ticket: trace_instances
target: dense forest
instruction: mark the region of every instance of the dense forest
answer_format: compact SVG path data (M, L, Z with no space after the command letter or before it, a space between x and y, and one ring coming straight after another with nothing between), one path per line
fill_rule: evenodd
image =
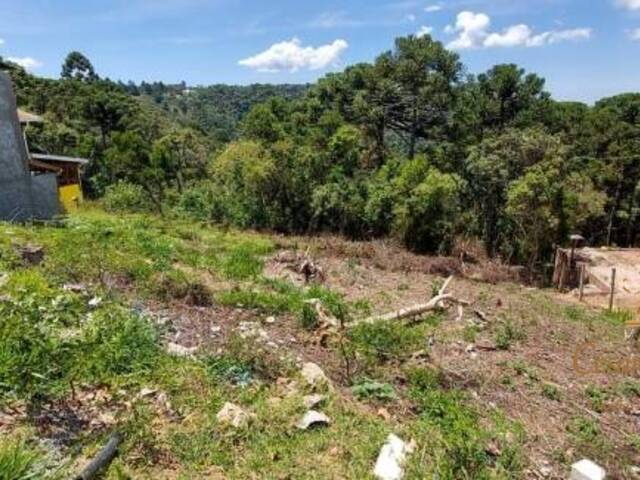
M89 196L100 197L109 210L154 210L166 216L183 216L241 227L300 233L334 232L358 239L390 236L417 252L447 253L462 239L481 239L489 255L534 268L549 260L555 245L566 243L570 233L581 233L592 245L636 245L639 231L640 131L640 94L628 93L598 101L593 105L554 101L546 90L544 79L513 64L498 65L479 75L469 75L459 56L428 36L398 38L391 50L378 56L373 63L356 64L339 73L330 73L311 86L189 87L180 85L118 83L100 78L87 58L75 51L67 57L59 80L38 78L7 62L0 63L11 74L16 85L19 105L47 118L45 125L28 127L31 148L90 158L85 184Z

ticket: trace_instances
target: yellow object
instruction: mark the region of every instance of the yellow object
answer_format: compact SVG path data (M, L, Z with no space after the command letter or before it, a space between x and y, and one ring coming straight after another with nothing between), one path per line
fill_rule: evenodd
M59 195L59 199L65 212L70 213L77 212L79 204L83 201L83 198L81 188L79 184L69 184L71 185L60 186L58 190Z

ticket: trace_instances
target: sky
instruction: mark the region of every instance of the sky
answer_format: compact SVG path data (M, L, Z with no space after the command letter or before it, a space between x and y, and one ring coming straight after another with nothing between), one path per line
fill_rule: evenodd
M80 50L91 60L98 74L116 80L186 82L190 85L311 82L331 71L338 71L353 63L373 61L379 53L391 49L397 36L429 34L460 55L469 73L480 73L499 63L515 63L546 78L548 89L556 99L592 102L600 98L628 91L640 91L640 0L316 0L0 0L0 56L16 61L37 75L58 78L61 64L69 51Z

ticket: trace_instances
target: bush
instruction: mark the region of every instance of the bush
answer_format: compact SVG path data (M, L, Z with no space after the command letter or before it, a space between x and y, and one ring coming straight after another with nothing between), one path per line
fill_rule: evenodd
M122 181L120 181L106 188L102 201L105 210L112 212L148 212L152 210L152 205L148 199L148 195L141 186L132 184Z
M419 328L411 328L399 322L378 322L371 324L360 324L351 329L348 334L355 350L362 355L370 362L383 362L409 354L415 349L419 348L424 339L424 331Z

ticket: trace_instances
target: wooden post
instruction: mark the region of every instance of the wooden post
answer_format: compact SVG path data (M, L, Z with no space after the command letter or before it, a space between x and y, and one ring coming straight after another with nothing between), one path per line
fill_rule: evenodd
M614 266L611 271L611 283L610 292L609 307L609 311L613 311L614 299L615 291L616 273L616 269Z
M579 301L582 301L584 296L584 288L585 274L586 266L583 262L580 267L579 288Z

